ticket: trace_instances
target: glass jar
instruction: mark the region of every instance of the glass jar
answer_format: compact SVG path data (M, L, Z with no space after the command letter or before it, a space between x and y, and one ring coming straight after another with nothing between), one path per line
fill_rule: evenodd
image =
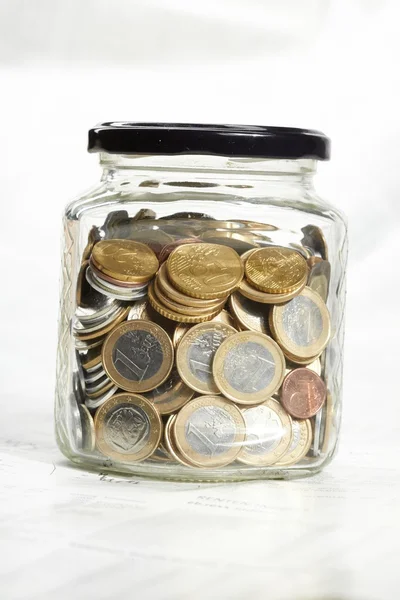
M340 426L347 243L346 223L342 214L318 196L312 184L317 160L329 159L330 140L319 132L289 128L164 124L104 123L89 131L89 152L100 152L101 182L65 208L55 421L58 446L69 459L85 467L137 475L182 480L213 481L293 477L315 473L330 461L336 448Z

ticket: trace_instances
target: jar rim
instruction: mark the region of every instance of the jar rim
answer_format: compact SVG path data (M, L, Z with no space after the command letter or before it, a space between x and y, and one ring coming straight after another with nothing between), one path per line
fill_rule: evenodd
M330 139L323 133L315 130L286 127L278 127L247 125L156 123L122 122L103 122L88 131L88 152L105 152L111 154L154 154L175 155L186 154L213 155L231 157L255 157L285 159L295 159L308 158L320 160L330 160Z

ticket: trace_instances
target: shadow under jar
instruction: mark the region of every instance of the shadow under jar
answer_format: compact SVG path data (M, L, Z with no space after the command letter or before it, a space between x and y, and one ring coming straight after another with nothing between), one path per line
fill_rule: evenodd
M67 206L65 216L55 418L58 446L68 458L84 467L150 477L202 481L289 478L316 473L334 456L340 427L347 241L346 224L341 213L318 196L312 183L317 161L329 159L329 139L319 132L288 128L216 125L145 124L116 122L102 124L89 131L89 152L100 152L101 180L90 191Z

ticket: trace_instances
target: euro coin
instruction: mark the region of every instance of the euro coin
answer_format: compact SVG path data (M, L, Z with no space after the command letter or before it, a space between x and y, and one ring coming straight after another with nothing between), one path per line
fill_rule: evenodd
M230 296L229 303L230 308L233 315L236 320L240 325L242 329L261 332L262 333L269 334L268 314L270 310L264 305L245 298L240 292L235 292Z
M326 399L326 387L324 382L317 374L310 370L305 368L300 368L292 371L285 377L282 387L281 394L281 403L289 414L293 417L300 419L305 419L314 416L322 407Z
M209 313L204 313L200 315L185 315L172 310L160 301L154 292L153 282L148 289L148 297L151 307L162 316L173 321L184 323L199 323L209 321L220 312L221 308L216 309Z
M91 259L98 270L113 278L113 279L135 283L142 283L148 281L155 274L158 269L159 264L156 256L152 250L146 245L140 242L128 240L113 240L100 241L94 246Z
M169 414L178 410L188 402L194 396L194 390L187 386L182 380L176 368L174 367L166 380L159 386L151 391L144 394L145 397L154 405L160 414Z
M263 402L274 394L282 384L285 368L285 360L282 352L278 345L267 335L258 332L244 331L228 337L221 345L217 351L213 363L213 374L216 385L224 395L237 403L251 405Z
M298 288L307 280L308 272L307 261L297 251L282 247L268 247L256 250L250 254L245 264L245 272L247 280L256 288L264 292L282 294L293 291Z
M162 434L162 424L160 416L154 406L142 396L130 394L117 394L105 402L98 410L95 415L94 422L96 434L96 442L98 450L107 457L124 462L142 461L149 457L156 449L159 444Z
M302 420L292 419L292 423L293 437L290 446L285 454L278 461L275 466L286 467L293 465L301 461L307 454L310 448L312 440L312 429L310 421L308 419Z
M109 335L103 344L102 357L104 368L111 380L122 389L133 392L147 392L162 384L168 376L172 368L174 356L172 341L166 332L158 325L149 321L141 320L132 320L117 326Z

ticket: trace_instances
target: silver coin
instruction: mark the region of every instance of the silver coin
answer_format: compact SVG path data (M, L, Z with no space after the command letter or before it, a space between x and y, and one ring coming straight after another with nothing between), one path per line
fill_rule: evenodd
M148 284L147 282L139 285L135 284L131 287L126 287L121 285L111 283L103 278L93 269L90 266L91 274L93 278L99 285L103 286L109 290L114 292L128 295L140 292L147 288Z
M287 336L296 346L303 347L308 347L315 343L320 337L323 331L323 321L320 309L311 298L300 295L291 300L283 307L282 318L282 326Z
M92 394L97 392L99 391L105 386L110 383L111 380L109 378L105 372L104 375L99 380L89 384L86 381L86 391L88 394Z
M92 349L93 349L102 345L104 340L104 336L99 339L87 340L81 340L77 338L75 338L75 348L80 352L87 352Z
M315 263L310 269L308 281L307 285L316 292L317 292L325 303L327 302L331 273L331 266L329 261L322 261Z
M82 400L85 397L86 393L86 388L84 372L82 367L79 353L75 350L75 363L77 378L77 384L79 392L79 396Z
M75 320L73 328L75 333L83 333L87 334L89 333L93 333L112 323L116 319L125 311L125 306L122 306L117 309L117 311L101 321L99 324L87 326L88 325L82 325L81 321Z
M147 287L143 292L131 292L127 294L120 292L115 292L108 287L101 283L95 277L93 273L89 267L86 272L86 277L91 286L98 291L103 294L110 297L110 298L127 301L136 300L143 298L146 294Z
M85 275L82 279L81 301L75 312L77 318L83 323L91 323L109 315L114 311L117 310L120 305L118 301L110 298L99 292L92 287L87 280Z
M278 447L282 439L285 434L285 430L277 413L269 407L265 405L261 405L243 410L243 415L246 425L246 439L243 445L247 454L258 455L263 455L271 453Z
M72 439L72 445L74 449L78 451L82 449L83 435L83 431L81 418L80 414L79 407L75 393L74 392L69 395L69 406L70 410L68 411L69 427L69 431L71 435Z
M86 385L91 384L92 384L100 379L106 375L106 373L104 369L102 364L100 362L100 364L96 369L96 370L90 373L89 374L86 370L85 373L85 381Z
M103 395L95 399L91 399L87 397L86 396L85 403L86 407L90 409L96 409L100 406L107 400L113 396L116 392L118 388L117 386L114 386Z
M89 411L85 405L78 405L80 415L82 430L82 450L86 452L93 452L95 448L95 432L93 419Z
M231 415L225 410L217 406L208 406L199 408L191 414L185 424L185 436L188 443L195 452L205 457L214 457L223 454L233 446L237 432L237 426Z

